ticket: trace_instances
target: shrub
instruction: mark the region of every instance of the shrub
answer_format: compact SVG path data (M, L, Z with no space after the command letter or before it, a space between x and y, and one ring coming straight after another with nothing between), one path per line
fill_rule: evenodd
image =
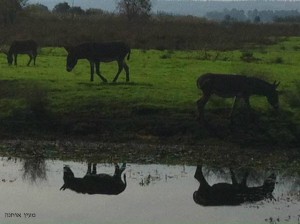
M287 101L290 106L290 107L294 108L298 108L299 110L300 106L300 81L298 80L296 81L295 82L295 87L293 91L289 91L289 92L285 94L285 97Z
M175 52L173 51L169 51L171 50L167 51L162 55L159 57L162 59L170 59L171 58L173 53Z
M277 57L271 62L277 64L282 64L284 62L282 58L283 57Z
M31 88L27 90L25 95L25 99L27 103L28 109L32 114L35 119L40 120L44 118L47 114L48 99L47 98L48 93L45 87L36 84L31 87Z
M240 57L242 61L249 62L251 62L259 60L260 59L258 59L253 56L253 52L247 51L243 51L241 57Z

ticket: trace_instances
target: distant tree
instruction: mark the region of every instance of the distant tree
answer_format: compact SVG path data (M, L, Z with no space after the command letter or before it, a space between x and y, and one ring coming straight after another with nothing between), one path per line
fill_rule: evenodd
M234 21L234 20L231 16L227 14L227 15L224 16L223 22L225 23L229 23Z
M86 15L101 15L105 14L105 11L101 9L91 8L90 8L85 11Z
M75 7L71 7L68 11L70 13L74 15L81 15L85 14L85 12L81 7L73 6Z
M259 16L255 16L254 20L252 21L255 23L260 23L261 21L260 17Z
M56 5L54 7L52 11L54 13L64 14L68 13L71 7L70 6L67 2L62 2L64 3L59 3Z
M18 12L22 10L21 1L17 0L0 0L0 23L5 24L12 24L16 20L17 14Z
M49 10L47 6L46 6L42 4L38 3L36 4L31 4L25 7L25 10L30 13L34 13L38 14L45 13L49 13Z
M152 5L151 0L121 0L117 2L117 8L120 14L126 15L125 16L129 19L127 20L132 20L138 18L149 18L150 16Z
M234 9L228 10L229 9L224 9L224 10L219 12L217 11L208 12L206 15L207 18L214 20L226 22L241 21L246 21L247 19L247 18L244 11L233 8Z
M20 6L24 8L24 7L28 6L28 0L18 0L20 5Z

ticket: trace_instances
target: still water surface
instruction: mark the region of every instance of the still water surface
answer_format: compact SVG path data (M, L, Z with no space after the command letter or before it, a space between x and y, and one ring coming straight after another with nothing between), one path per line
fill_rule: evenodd
M254 202L247 201L235 206L203 206L196 203L193 199L193 193L198 190L200 184L194 177L197 166L179 166L159 165L126 164L126 168L120 164L121 173L120 177L123 184L125 173L127 185L125 189L115 195L93 194L82 194L68 188L63 179L65 164L69 167L76 177L82 178L86 175L88 167L87 163L79 163L67 161L39 160L17 160L5 158L0 158L0 223L37 223L41 224L62 223L98 223L126 223L130 224L157 223L185 224L204 223L226 223L230 224L241 223L300 223L300 182L298 174L289 174L285 171L273 171L251 170L247 179L247 187L262 186L264 182L271 174L275 174L276 182L271 198ZM218 183L232 183L231 177L229 168L215 169L203 166L203 176L210 185ZM97 164L97 173L114 174L115 168L114 164ZM97 186L96 179L86 177L84 186L82 179L75 179L80 186L77 191L83 190L87 184ZM238 171L235 178L240 181L244 177L243 172ZM108 180L101 183L111 183L109 177L101 176ZM90 188L90 193L96 193L95 188ZM65 185L65 190L60 188ZM111 185L109 189L115 189Z

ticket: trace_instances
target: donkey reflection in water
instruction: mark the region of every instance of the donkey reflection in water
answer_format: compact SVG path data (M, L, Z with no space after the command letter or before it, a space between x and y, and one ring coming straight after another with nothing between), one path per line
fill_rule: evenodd
M17 58L18 54L27 54L29 57L30 58L27 64L28 67L33 59L34 66L35 65L37 54L37 50L38 46L36 42L33 40L25 40L23 41L13 41L8 51L9 52L1 51L7 55L7 60L9 65L12 65L13 61L15 66L16 64L17 66Z
M237 98L243 98L249 110L251 108L249 100L250 96L255 95L266 96L269 103L277 110L279 106L278 97L278 91L276 90L279 84L276 81L272 84L260 79L253 77L249 77L241 75L217 74L207 73L197 78L197 87L202 90L203 94L202 98L197 101L198 110L200 119L204 119L204 108L209 99L211 95L215 94L216 95L224 98L228 98L235 97L234 103L231 111L230 116L232 119L232 114L235 108L236 104Z
M193 197L194 200L197 204L205 206L211 206L234 205L239 205L246 202L255 202L260 201L266 199L274 199L272 193L275 187L275 181L276 177L273 173L265 180L262 186L254 187L248 187L247 184L248 173L246 172L242 179L241 183L238 183L234 173L231 169L230 171L232 184L226 183L218 183L210 186L204 177L202 170L202 166L198 164L194 177L199 181L200 185L198 190L194 192Z
M78 193L89 194L100 194L113 195L117 195L124 191L127 185L126 178L126 174L123 175L124 183L121 176L126 167L125 162L120 169L119 164L115 164L115 171L113 176L106 174L100 173L102 174L97 174L96 167L97 164L88 163L88 167L87 174L82 178L78 178L74 177L74 174L68 165L64 167L64 177L63 175L64 185L59 189L62 190L69 189L74 191Z
M129 82L129 68L125 61L126 54L129 61L131 51L130 47L126 44L122 42L109 42L107 43L84 43L79 45L75 47L65 47L68 53L66 69L69 73L74 68L77 63L78 59L86 59L90 62L91 76L90 81L94 81L94 68L96 68L96 74L100 77L103 82L107 82L106 78L103 77L100 72L100 62L108 62L117 61L118 65L118 71L113 81L115 83L124 67L126 74L126 81Z

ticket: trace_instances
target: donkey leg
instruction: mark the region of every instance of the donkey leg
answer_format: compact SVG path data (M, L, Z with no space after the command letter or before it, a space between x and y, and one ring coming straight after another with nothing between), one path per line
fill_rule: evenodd
M113 176L116 177L116 176L120 176L121 174L119 165L116 163L115 164L115 171Z
M94 62L92 61L90 61L90 66L91 74L90 81L92 82L94 79Z
M88 163L87 175L90 175L91 173L91 163Z
M33 58L33 57L30 53L29 55L29 60L27 64L27 66L29 66Z
M196 171L194 175L194 178L200 183L200 187L205 188L211 187L210 186L204 177L202 170L202 165L197 165Z
M123 63L124 70L125 68L126 76L126 82L129 82L129 68L125 61Z
M244 99L247 109L247 113L246 114L248 119L253 119L254 117L253 118L254 112L255 111L253 111L251 106L250 103L249 96L245 96Z
M96 74L100 77L102 81L106 83L107 82L106 78L103 77L100 72L100 62L97 62L95 63L96 67Z
M237 96L235 96L233 105L232 106L231 111L229 115L229 117L232 121L233 117L233 114L235 110L237 103Z
M230 173L232 182L233 185L237 186L238 184L236 177L232 169L230 169Z
M36 51L33 55L34 65L36 65L36 59L37 55Z
M246 187L247 185L247 181L249 174L249 172L246 172L243 177L241 184L242 187Z
M210 95L203 95L203 97L197 101L198 112L199 114L198 119L200 120L204 120L204 108L210 97Z
M14 54L14 65L17 66L17 54Z
M245 97L244 98L248 111L251 112L252 112L252 108L250 104L249 96Z
M123 61L120 61L119 59L118 64L118 71L113 81L114 82L116 82L119 76L119 75L121 72L123 68Z
M93 163L92 172L93 175L96 175L97 172L96 169L97 164L95 163Z

